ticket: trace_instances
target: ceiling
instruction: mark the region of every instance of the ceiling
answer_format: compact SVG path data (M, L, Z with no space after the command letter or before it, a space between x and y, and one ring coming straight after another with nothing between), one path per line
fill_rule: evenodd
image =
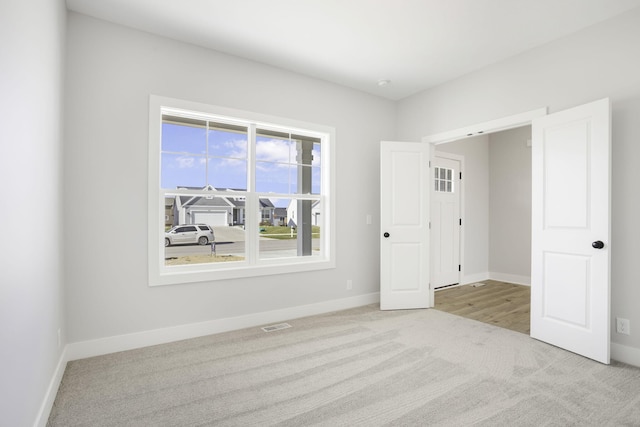
M105 20L267 64L328 81L393 100L398 100L551 41L640 6L640 0L98 0L66 0L68 9ZM390 80L386 86L379 86L379 80Z

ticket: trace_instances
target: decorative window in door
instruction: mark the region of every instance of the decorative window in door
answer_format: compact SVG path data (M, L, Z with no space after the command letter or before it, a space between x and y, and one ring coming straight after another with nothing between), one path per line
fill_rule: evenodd
M454 171L453 169L436 167L434 168L435 174L434 178L435 192L441 192L454 193L454 188L453 181Z

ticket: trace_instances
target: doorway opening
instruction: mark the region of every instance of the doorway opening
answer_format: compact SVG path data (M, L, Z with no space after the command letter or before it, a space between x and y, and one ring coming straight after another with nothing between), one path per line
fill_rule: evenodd
M464 160L464 170L459 185L462 196L459 225L459 242L441 243L442 238L456 238L454 234L439 233L442 226L439 213L442 209L438 204L438 194L432 193L432 238L434 298L434 308L527 334L530 330L531 237L531 126L523 126L507 130L480 135L435 146L434 158L456 156ZM460 266L457 281L444 282L438 278L437 255L441 248L459 247Z

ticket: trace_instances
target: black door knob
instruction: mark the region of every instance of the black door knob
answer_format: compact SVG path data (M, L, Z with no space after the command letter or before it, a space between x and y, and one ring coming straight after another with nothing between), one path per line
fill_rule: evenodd
M382 235L386 238L390 237L390 234L387 232L386 232Z
M603 242L598 240L592 243L592 247L596 249L602 249L604 247L604 243Z

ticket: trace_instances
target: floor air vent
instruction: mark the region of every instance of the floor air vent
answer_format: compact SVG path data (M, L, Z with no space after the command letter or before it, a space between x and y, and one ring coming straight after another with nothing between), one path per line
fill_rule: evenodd
M279 324L267 326L260 328L265 332L270 332L283 329L290 328L291 326L290 324L286 323L281 323Z

